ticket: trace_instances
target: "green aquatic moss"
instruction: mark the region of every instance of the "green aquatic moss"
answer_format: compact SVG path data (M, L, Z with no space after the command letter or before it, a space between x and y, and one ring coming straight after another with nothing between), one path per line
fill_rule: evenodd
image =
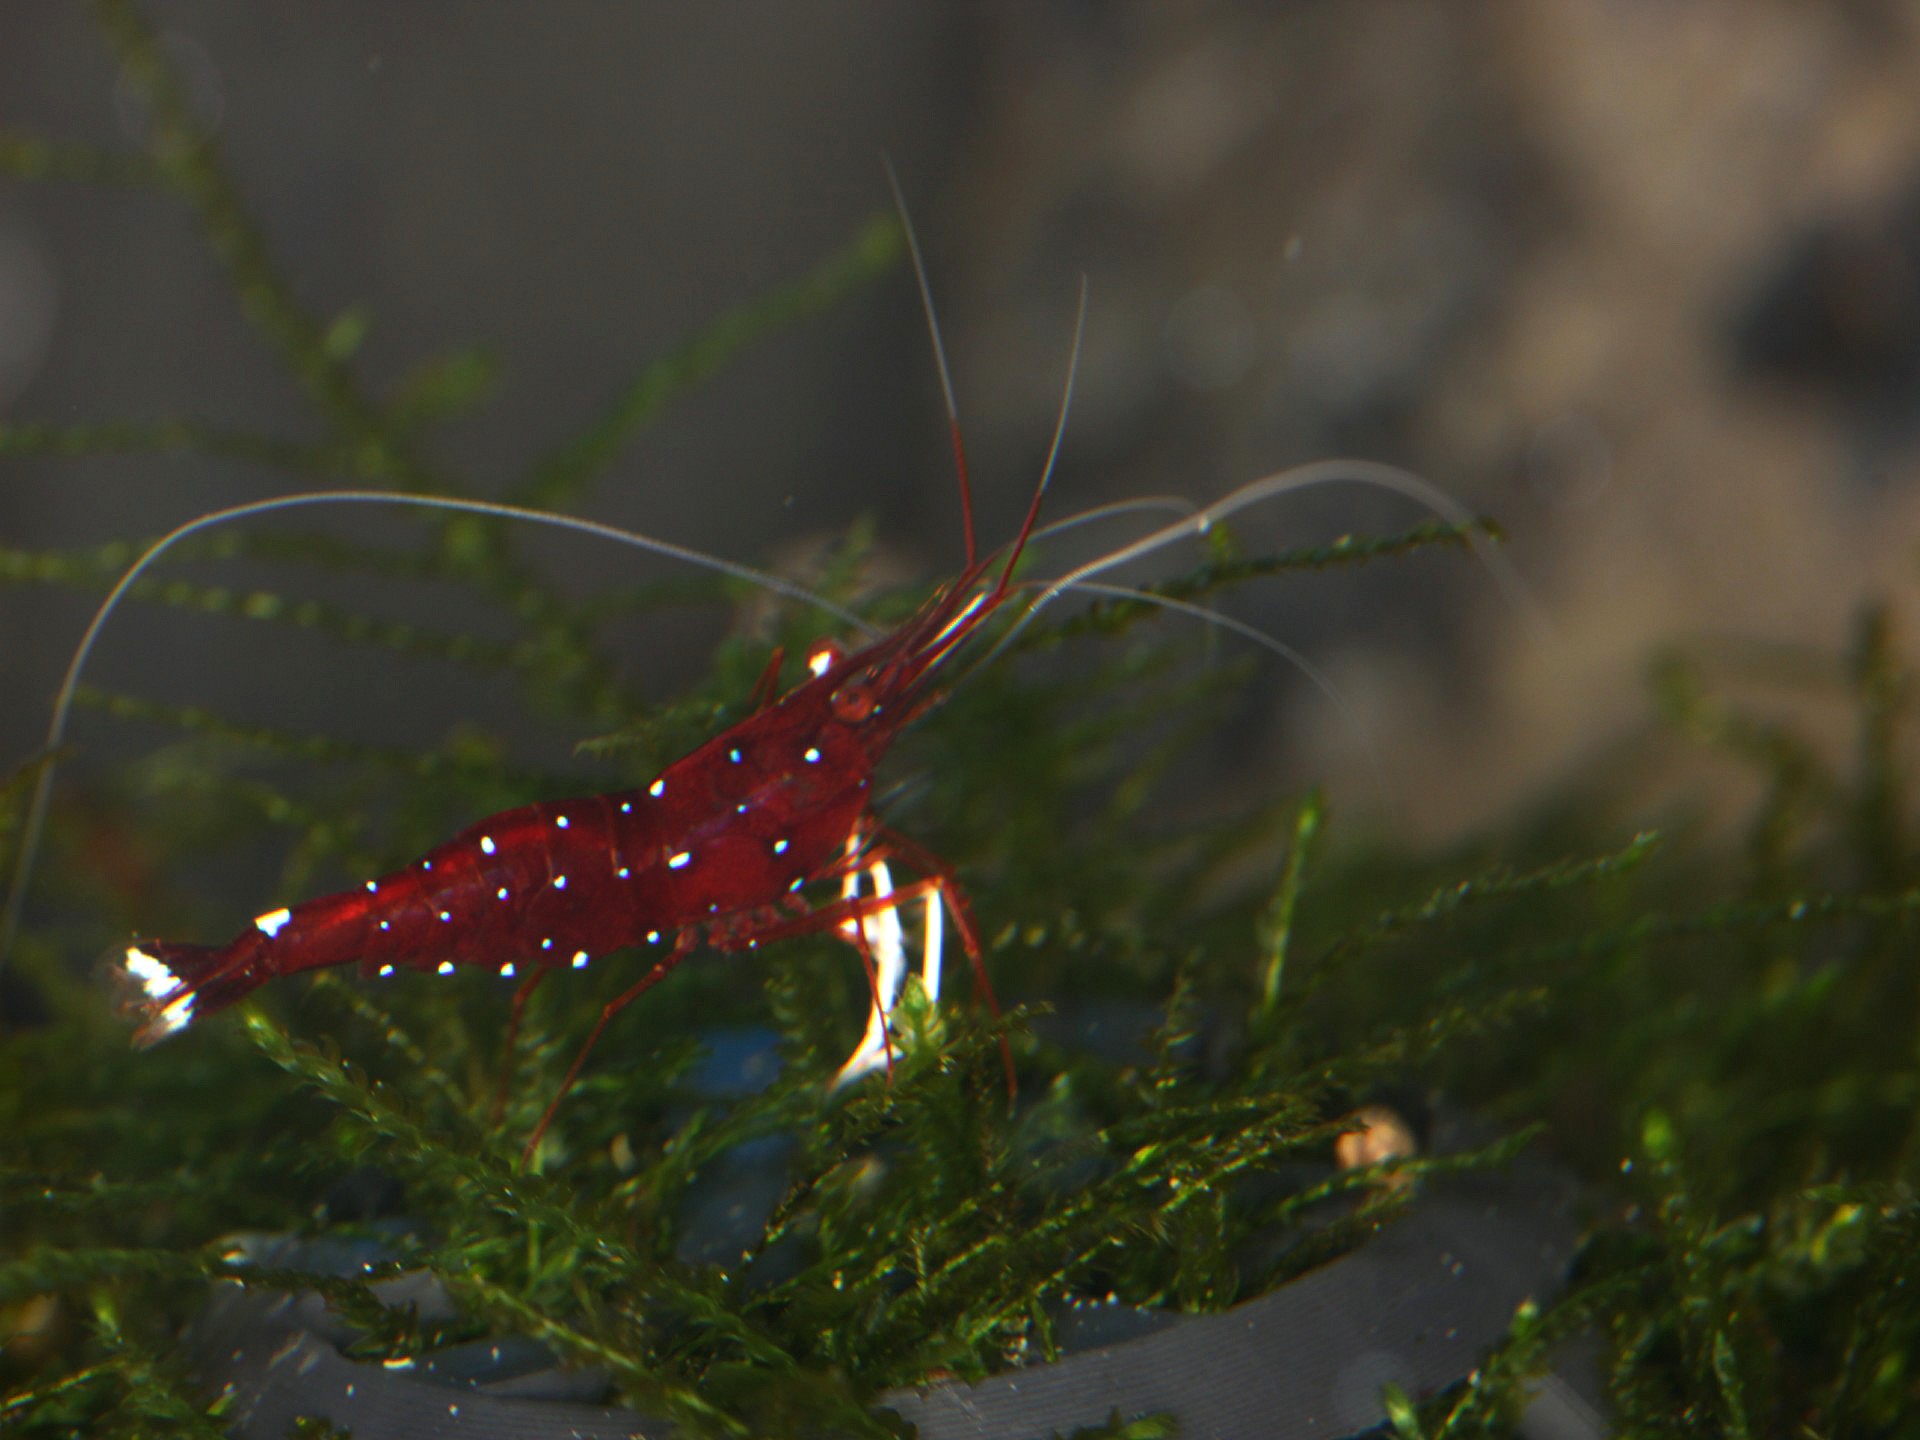
M215 1281L317 1289L364 1331L357 1353L387 1358L463 1337L519 1332L612 1374L621 1398L709 1434L885 1433L865 1406L885 1388L1053 1354L1052 1303L1092 1294L1193 1311L1250 1299L1390 1224L1407 1190L1361 1170L1280 1194L1239 1183L1292 1159L1325 1162L1352 1106L1373 1092L1439 1089L1504 1125L1507 1137L1469 1156L1396 1162L1416 1186L1532 1148L1553 1154L1592 1188L1592 1227L1564 1300L1528 1306L1461 1387L1422 1403L1389 1397L1401 1435L1507 1434L1529 1376L1576 1330L1601 1334L1618 1418L1636 1434L1912 1434L1920 1339L1915 930L1920 878L1903 758L1913 685L1889 615L1867 615L1847 656L1676 654L1659 663L1653 695L1698 764L1745 767L1762 782L1751 826L1732 847L1682 814L1659 836L1620 826L1605 800L1617 772L1555 798L1495 840L1441 856L1350 844L1318 795L1257 798L1240 816L1185 827L1154 815L1155 787L1237 678L1233 666L1189 667L1143 603L1112 601L1027 631L903 743L898 821L960 868L984 923L1005 1015L909 993L892 1079L831 1097L823 1084L858 1032L866 986L841 945L820 937L687 964L600 1048L529 1171L518 1151L603 1003L631 978L613 964L535 996L493 1121L506 998L488 976L371 988L330 976L283 985L175 1043L136 1055L104 996L70 969L142 927L221 932L194 876L250 849L284 854L288 893L311 892L402 861L479 815L579 783L506 767L497 738L468 728L426 748L381 748L103 690L84 693L93 710L171 737L90 797L64 796L17 954L0 1051L0 1335L0 1429L25 1434L221 1434L221 1403L187 1381L176 1337ZM595 745L614 789L739 718L774 644L797 656L826 626L797 610L720 645L704 677L664 706L631 695L600 638L609 618L744 598L735 584L704 579L579 601L554 590L504 527L460 517L411 548L249 532L204 537L199 557L267 562L285 582L271 590L154 579L133 600L193 612L192 624L289 626L418 664L501 674ZM303 311L132 6L100 0L102 28L156 117L149 154L121 156L33 136L0 136L0 171L25 181L156 186L194 212L246 312L305 391L325 438L303 445L181 421L3 425L0 454L54 457L186 451L329 480L463 493L418 455L422 432L490 392L492 367L471 351L426 361L390 395L371 393L353 363L371 316ZM641 370L604 415L522 478L519 498L571 504L649 416L771 328L801 320L898 259L897 228L877 220L818 268ZM321 1229L320 1197L362 1165L395 1179L419 1228L358 1282L239 1265L226 1236ZM786 1188L757 1234L718 1260L682 1255L708 1180L752 1141L788 1145ZM308 573L425 577L511 623L509 638L440 631L299 593ZM1467 537L1435 526L1285 555L1240 557L1227 540L1162 593L1189 600L1259 576L1392 558ZM134 538L84 554L0 550L0 584L103 590L139 551ZM730 1025L771 1030L783 1065L764 1089L717 1090L698 1075L712 1035ZM1839 762L1751 697L1782 684L1855 716L1854 754ZM1050 1017L1102 1001L1156 1016L1133 1051L1093 1052ZM461 1305L451 1329L381 1305L369 1283L413 1268L432 1271ZM0 783L0 851L11 852L36 769L31 761ZM821 590L854 603L863 535L831 564ZM1343 1194L1350 1208L1289 1250L1310 1206ZM1161 1419L1117 1417L1089 1434L1169 1434ZM1023 1070L1017 1107L999 1078L1003 1037ZM906 611L913 594L864 600L879 624ZM109 841L128 864L89 861Z

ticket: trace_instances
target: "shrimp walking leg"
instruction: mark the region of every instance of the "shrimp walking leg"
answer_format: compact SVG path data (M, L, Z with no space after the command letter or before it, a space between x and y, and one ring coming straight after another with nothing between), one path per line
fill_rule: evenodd
M904 936L896 905L859 923L864 929L856 930L854 921L842 922L842 932L851 938L862 933L880 961L866 1033L831 1082L834 1089L842 1088L885 1066L890 1072L893 1056L892 1015L904 984L907 963ZM938 890L930 890L920 901L922 916L922 990L930 1004L939 997L944 927L944 903ZM894 895L890 872L883 860L868 868L875 881L875 898ZM858 898L857 875L848 876L843 899Z
M503 1117L512 1076L514 1053L525 1007L533 992L550 972L545 966L536 966L515 990L502 1045L500 1071L491 1112L491 1124L497 1129Z
M971 910L949 866L909 842L899 845L889 831L878 830L865 855L868 867L883 857L905 860L915 867L935 872L893 888L888 895L862 896L826 904L808 915L755 930L754 939L759 943L832 929L846 938L845 922L858 921L917 902L944 907L954 924L991 1014L997 1022L1003 1015L985 973L983 955ZM1010 1097L1016 1092L1015 1071L1010 1047L1004 1035L1000 1036L1000 1046ZM925 960L937 969L940 947L936 941Z
M841 922L840 932L861 951L868 964L871 993L868 1024L862 1038L834 1078L832 1088L837 1089L860 1078L882 1063L890 1073L893 1056L889 1020L904 980L905 966L904 936L897 907L891 906L875 915ZM848 871L843 880L842 901L859 899L861 874L871 875L876 898L890 897L893 891L890 867L881 859ZM848 841L848 859L859 862L862 841L856 836Z
M641 980L605 1005L593 1029L575 1057L557 1092L527 1140L522 1153L522 1164L529 1167L539 1144L566 1097L573 1087L587 1058L610 1022L618 1013L664 978L695 948L698 936L696 930L681 931L672 950L654 965ZM523 991L532 987L523 985Z
M837 1074L830 1088L835 1090L852 1079L869 1072L874 1066L864 1058L870 1049L878 1054L890 1078L893 1056L889 1017L904 974L904 942L896 907L889 905L887 909L840 922L839 932L852 944L861 961L870 994L869 1021L865 1035ZM868 867L875 881L876 899L890 899L892 892L891 875L883 860ZM847 875L842 902L858 900L859 870ZM860 1066L856 1074L848 1074L855 1065Z

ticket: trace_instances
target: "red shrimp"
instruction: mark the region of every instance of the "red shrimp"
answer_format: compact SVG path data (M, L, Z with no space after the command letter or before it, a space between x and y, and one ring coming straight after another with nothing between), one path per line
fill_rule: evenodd
M640 981L609 1003L527 1146L532 1151L607 1022L703 942L719 950L751 950L772 939L822 930L843 934L871 964L868 920L920 899L927 905L929 944L937 944L939 906L951 917L986 1000L998 1015L969 904L948 864L877 822L870 805L874 769L903 728L934 701L929 677L1009 597L1011 572L1039 514L1039 490L991 588L975 590L996 561L975 560L896 631L851 653L824 645L809 659L810 677L634 790L524 806L491 815L404 868L360 886L263 914L224 947L142 940L127 949L124 968L140 990L138 1043L154 1043L279 976L352 964L364 975L479 965L523 979L514 1001L514 1026L528 995L546 975L633 946L664 950ZM803 892L817 880L873 874L878 893L811 905ZM896 887L886 861L903 863L919 877ZM1002 1050L1010 1089L1014 1066L1003 1036Z
M628 947L652 947L659 958L636 983L607 1004L525 1147L530 1158L607 1024L703 942L718 950L750 950L778 938L829 930L850 942L866 964L874 999L866 1036L839 1073L846 1081L891 1060L890 1016L904 969L899 912L916 902L924 907L925 989L935 995L943 915L951 917L987 1004L998 1015L969 902L947 863L880 823L871 807L874 770L903 728L938 700L933 676L1013 594L1012 573L1035 528L1061 435L1004 561L972 555L971 503L955 430L970 555L964 570L899 628L852 651L824 644L809 657L809 678L773 699L779 657L762 678L755 712L636 790L521 806L486 818L408 866L350 889L263 914L224 947L140 939L121 962L140 1022L137 1043L154 1044L281 975L354 964L365 975L480 965L519 980L504 1048L510 1057L526 1000L546 975ZM1415 476L1368 462L1320 462L1256 481L1175 523L1046 584L1015 627L1067 589L1125 593L1206 617L1298 663L1338 704L1338 695L1295 653L1273 638L1189 604L1096 583L1093 577L1252 504L1336 480L1373 484L1425 503L1459 526L1469 519L1454 501ZM147 567L174 543L212 525L282 509L335 502L423 505L562 526L678 555L824 605L778 578L597 523L477 500L345 491L282 497L200 517L155 543L106 598L74 655L56 705L47 754L58 752L78 677L105 620ZM43 764L0 934L3 943L16 925L51 783L51 763ZM840 897L815 905L805 891L838 879ZM1524 602L1517 579L1483 551L1488 567ZM889 862L900 862L915 878L896 886ZM1004 1035L1001 1046L1010 1092L1015 1070Z
M263 914L223 947L143 939L126 949L123 965L140 1023L135 1042L153 1044L279 976L352 964L365 976L431 968L444 975L472 965L523 978L513 1000L506 1045L509 1056L526 1000L546 975L628 947L663 951L645 975L606 1006L525 1147L529 1160L608 1022L702 943L719 950L750 950L774 939L830 929L860 952L873 995L872 1022L839 1076L851 1080L872 1067L877 1047L891 1064L889 1015L903 971L898 911L910 903L923 903L927 988L937 985L942 914L950 915L988 1006L999 1018L969 902L946 862L878 823L871 801L874 770L902 729L935 701L931 675L1009 598L1014 570L1037 521L1066 419L1065 400L1046 467L1003 563L976 553L971 493L952 391L920 257L908 228L951 424L967 554L966 568L897 629L852 652L827 644L809 656L809 677L775 700L778 653L762 678L756 712L671 765L642 789L517 807L486 818L404 868L349 889ZM815 881L842 880L841 898L815 907L804 894ZM1011 1048L1000 1036L1009 1096L1016 1087ZM888 861L902 862L917 878L896 887ZM147 552L143 567L184 530ZM862 874L872 877L874 894L860 895Z
M902 729L938 700L933 676L1013 594L1012 575L1037 523L1072 399L1073 365L1046 466L1005 558L976 554L971 498L952 389L918 247L906 229L933 340L956 457L967 557L963 570L897 629L851 651L824 644L808 658L809 677L776 698L778 654L761 681L755 712L634 790L523 806L487 817L406 867L349 889L263 914L223 947L139 939L121 962L139 1021L136 1043L152 1044L237 1001L276 976L355 964L364 976L478 965L518 979L505 1045L509 1057L527 998L547 975L626 948L650 947L659 957L637 982L608 1003L525 1146L529 1160L608 1022L701 945L743 951L782 938L827 930L860 952L874 997L867 1034L840 1072L845 1081L892 1059L889 1018L904 968L900 911L922 905L926 988L937 987L943 915L951 917L987 1005L999 1017L970 904L949 864L881 823L871 807L874 771ZM107 597L75 654L57 702L47 752L58 750L78 674L104 621L137 577L174 542L211 525L286 508L339 501L417 504L535 521L618 538L824 603L771 576L604 525L481 501L347 491L282 497L200 517L154 544ZM1471 517L1434 486L1389 466L1329 461L1266 478L1051 583L1016 627L1068 588L1107 591L1091 577L1270 497L1335 480L1375 484L1422 502L1462 527ZM51 763L42 767L0 933L2 957L16 925L50 786ZM1333 693L1288 646L1208 611L1197 612L1290 658ZM839 898L815 904L807 889L838 880ZM1010 1095L1016 1074L1005 1035L999 1039ZM889 862L899 862L914 878L895 884ZM1518 586L1484 551L1497 579Z

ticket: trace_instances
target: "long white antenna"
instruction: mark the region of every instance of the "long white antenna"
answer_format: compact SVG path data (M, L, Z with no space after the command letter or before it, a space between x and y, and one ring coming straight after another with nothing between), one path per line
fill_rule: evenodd
M1149 496L1104 503L1075 514L1038 526L1029 537L1031 541L1039 541L1089 524L1115 517L1161 511L1187 517L1197 514L1200 507L1189 498L1170 496Z
M959 422L955 390L922 253L902 189L890 157L883 153L881 159L902 225L932 341L948 421L957 428Z
M243 504L203 515L174 529L152 545L129 569L106 596L81 639L56 696L40 768L21 835L21 845L4 912L0 914L0 971L4 967L17 931L50 800L57 751L63 743L79 677L108 618L141 575L177 542L221 524L285 510L331 504L398 505L524 521L612 540L743 580L822 609L849 627L874 636L877 630L847 609L799 585L742 564L605 523L497 502L393 492L345 490L296 494Z
M1084 273L1080 283L1075 325L1066 376L1055 426L1041 476L1020 529L1009 550L1007 560L993 594L996 598L1007 594L1014 568L1031 537L1044 499L1053 477L1063 441L1079 371L1088 306L1089 286Z
M931 338L956 465L961 493L967 569L971 570L976 562L976 543L970 481L961 432L954 384L922 254L903 192L890 158L883 151L881 161L894 199L916 278L917 286Z
M1247 640L1281 658L1300 672L1331 704L1359 740L1377 790L1389 812L1396 810L1395 797L1380 755L1361 720L1334 682L1298 649L1267 632L1213 608L1177 598L1125 586L1083 579L1072 582L1076 591L1140 602L1200 619L1210 625Z
M1417 502L1463 533L1478 560L1485 566L1511 607L1523 617L1539 639L1550 639L1554 629L1542 606L1504 556L1472 532L1476 517L1448 493L1412 472L1379 462L1349 459L1336 459L1311 462L1252 481L1187 517L1068 572L1048 586L995 647L1002 650L1037 613L1079 583L1187 537L1204 535L1214 524L1247 507L1288 494L1332 484L1362 484L1386 490Z

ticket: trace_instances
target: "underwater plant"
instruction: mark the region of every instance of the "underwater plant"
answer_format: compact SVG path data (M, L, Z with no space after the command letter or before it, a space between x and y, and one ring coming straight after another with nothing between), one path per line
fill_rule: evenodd
M353 1329L352 1356L402 1367L434 1349L511 1333L604 1374L618 1400L705 1434L894 1433L882 1392L1054 1359L1074 1306L1111 1297L1137 1311L1214 1312L1271 1293L1388 1233L1423 1191L1545 1151L1586 1184L1590 1232L1561 1299L1528 1304L1460 1385L1385 1406L1402 1435L1503 1434L1566 1337L1598 1332L1617 1421L1637 1434L1898 1433L1920 1409L1920 1305L1905 1280L1916 1240L1916 850L1902 758L1913 688L1888 615L1866 616L1850 656L1669 657L1656 696L1693 756L1750 770L1763 796L1739 844L1680 813L1657 836L1618 812L1641 756L1565 789L1498 836L1433 855L1349 842L1319 793L1249 794L1226 818L1161 804L1170 774L1256 658L1206 665L1142 597L1042 614L907 735L889 808L965 879L1004 1016L905 987L890 1075L837 1094L825 1083L860 1034L869 989L835 934L685 964L595 1055L531 1170L517 1152L606 1003L636 978L609 965L543 988L525 1004L501 1117L494 1106L510 993L489 974L368 986L323 973L145 1053L77 965L163 924L215 934L232 900L206 877L274 855L276 893L304 894L393 867L486 813L575 792L580 776L523 770L478 722L411 745L378 744L100 687L77 696L96 727L129 726L134 758L56 793L47 852L0 991L0 1428L26 1434L225 1434L233 1401L197 1380L179 1334L213 1290L318 1292ZM751 712L775 646L800 663L839 623L714 574L579 597L543 569L512 528L460 515L399 532L217 531L197 541L196 567L241 580L148 578L132 594L179 625L306 631L423 686L470 671L591 744L603 789L634 784ZM153 186L194 215L248 315L306 397L323 439L299 443L187 421L0 422L0 454L52 462L175 451L245 462L273 486L351 483L474 495L472 484L426 457L431 426L484 399L492 376L478 354L459 353L378 394L355 363L365 315L320 321L300 305L138 9L101 0L100 25L152 118L143 155L3 135L0 167L18 182ZM572 507L639 426L755 339L816 313L901 259L898 226L878 218L801 280L736 311L635 377L602 415L522 479L516 499ZM1482 527L1440 522L1398 535L1247 556L1222 527L1201 564L1152 588L1196 604L1232 584L1465 546ZM1438 1093L1500 1127L1467 1153L1333 1164L1364 1103ZM610 627L693 605L752 611L666 699L639 693L607 639ZM83 549L0 548L5 583L104 591L143 548L132 536ZM809 588L881 627L905 623L928 589L871 590L868 528L838 546ZM1854 753L1840 760L1742 697L1785 676L1855 722ZM236 1231L375 1244L358 1275L262 1262ZM26 757L0 785L0 859L15 860L46 754ZM377 599L392 581L455 593L454 626L391 618ZM388 1282L425 1273L451 1298L447 1313L389 1301ZM773 1190L723 1225L747 1174ZM1003 1045L1021 1069L1014 1106L1000 1077Z

